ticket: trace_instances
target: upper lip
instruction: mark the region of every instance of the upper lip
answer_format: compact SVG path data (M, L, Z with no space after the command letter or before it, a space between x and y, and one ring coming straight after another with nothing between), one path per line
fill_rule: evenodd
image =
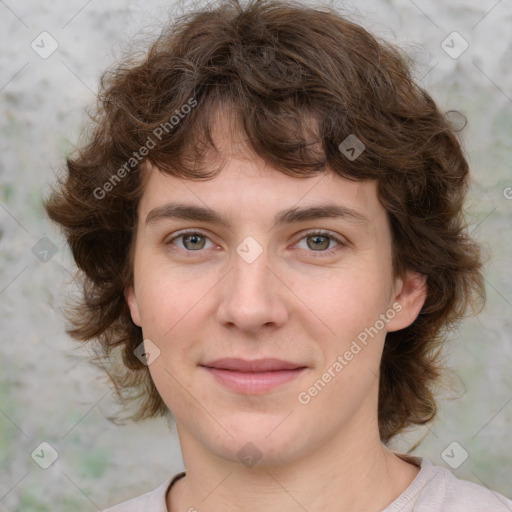
M253 372L261 372L287 370L292 370L301 368L305 368L305 365L273 358L266 358L250 360L246 360L237 358L224 358L201 364L201 366L212 368L250 373Z

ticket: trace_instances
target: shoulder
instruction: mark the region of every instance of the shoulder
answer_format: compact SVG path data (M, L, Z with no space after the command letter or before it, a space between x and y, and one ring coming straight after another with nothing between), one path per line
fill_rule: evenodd
M184 476L185 473L180 473L169 478L156 488L146 493L128 500L109 508L106 509L102 512L145 512L150 510L152 512L167 512L166 499L167 490L172 486L175 481Z
M504 496L485 487L456 477L451 471L443 467L434 465L428 459L421 459L421 468L420 472L408 491L413 490L409 497L412 506L411 511L418 512L490 512L512 512L512 501Z

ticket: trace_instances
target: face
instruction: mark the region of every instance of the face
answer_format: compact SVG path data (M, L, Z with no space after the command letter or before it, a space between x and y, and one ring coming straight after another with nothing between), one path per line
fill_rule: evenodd
M134 322L141 327L149 348L156 346L160 353L148 367L156 387L175 417L182 442L194 444L208 453L225 460L239 461L247 455L270 464L282 464L334 443L377 435L377 402L379 365L386 332L404 328L414 321L423 303L424 280L413 272L397 280L392 279L391 232L385 210L378 201L376 182L355 183L328 172L309 178L290 177L268 167L254 155L246 158L229 157L217 178L201 182L184 181L148 167L147 184L138 209L139 216L134 257L134 284L125 294ZM218 131L221 148L234 144Z

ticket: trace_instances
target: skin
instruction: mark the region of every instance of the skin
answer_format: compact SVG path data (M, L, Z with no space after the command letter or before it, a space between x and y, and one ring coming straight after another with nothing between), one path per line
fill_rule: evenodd
M328 172L308 178L290 177L268 166L229 131L229 118L219 116L213 137L225 160L221 173L212 180L197 182L182 180L146 166L146 185L140 204L134 258L134 284L124 292L134 323L142 327L143 335L158 347L161 354L148 366L156 387L175 418L187 475L176 483L167 495L168 511L259 511L263 510L379 512L399 496L417 475L419 468L401 459L380 443L377 418L378 372L386 332L402 329L414 322L425 300L425 277L410 271L402 278L393 279L391 260L391 233L387 213L378 200L376 182L352 182ZM235 392L223 386L199 364L223 357L250 359L273 357L308 366L297 378L271 391L257 394ZM299 403L298 394L308 390L350 347L354 339L398 303L402 308L307 404ZM289 208L333 204L355 209L366 216L369 223L351 222L346 218L320 218L274 226L275 214ZM209 208L224 216L230 225L165 217L153 223L144 223L150 211L172 201ZM235 250L250 235L263 251L249 264ZM237 454L248 446L251 442L258 461L254 466L244 465ZM183 229L197 230L200 236L191 242L178 236ZM313 230L327 231L326 238L311 236Z

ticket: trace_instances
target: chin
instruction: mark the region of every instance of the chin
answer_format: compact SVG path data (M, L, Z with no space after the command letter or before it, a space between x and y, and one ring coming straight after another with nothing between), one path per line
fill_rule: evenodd
M214 440L209 439L210 450L217 453L217 455L228 461L241 464L251 469L280 466L291 462L300 457L301 453L306 451L306 441L302 435L300 426L287 425L287 429L283 424L279 425L283 418L272 417L266 420L253 418L249 423L241 422L231 425L227 430L231 433L232 437L228 435L223 436L220 444L218 439Z

